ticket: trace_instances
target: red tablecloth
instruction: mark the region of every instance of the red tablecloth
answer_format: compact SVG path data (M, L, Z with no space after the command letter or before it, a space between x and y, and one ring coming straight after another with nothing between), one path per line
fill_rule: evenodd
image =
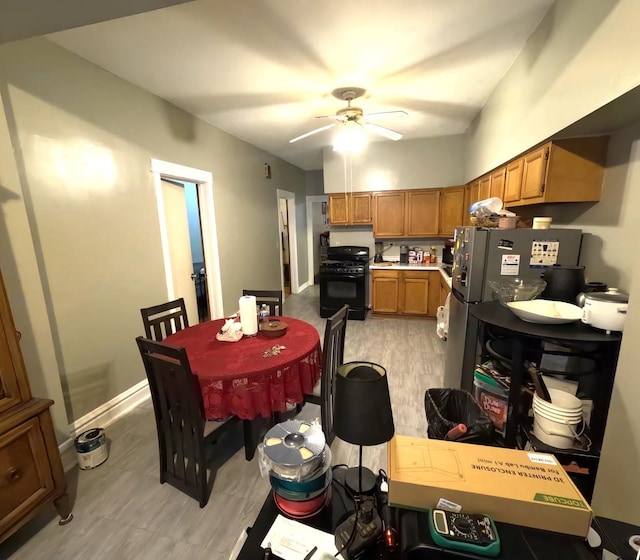
M302 403L304 393L311 393L314 385L320 377L321 351L319 336L315 327L303 321L288 317L281 317L289 325L285 335L277 338L269 338L260 333L252 337L243 337L239 342L224 342L216 340L216 334L224 324L224 319L205 322L178 332L166 338L163 343L176 347L185 347L192 371L199 379L203 397L206 417L211 420L235 415L242 419L252 419L258 416L268 417L275 412L285 412L288 403ZM275 356L263 357L264 352L277 344L287 347Z

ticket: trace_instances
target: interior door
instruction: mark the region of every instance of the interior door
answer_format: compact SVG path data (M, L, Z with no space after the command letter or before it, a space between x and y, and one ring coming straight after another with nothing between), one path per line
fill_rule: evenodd
M169 244L169 250L174 293L176 299L180 297L184 298L190 324L198 324L198 312L194 280L192 276L193 272L186 200L184 187L180 184L167 181L163 179L162 184L164 207L164 216Z

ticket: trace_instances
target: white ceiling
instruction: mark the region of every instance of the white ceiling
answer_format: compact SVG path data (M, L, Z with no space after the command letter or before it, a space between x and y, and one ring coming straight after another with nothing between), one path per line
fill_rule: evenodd
M52 34L48 37L59 45L224 130L306 170L322 168L321 148L331 143L333 130L322 132L290 145L288 140L329 122L313 119L314 115L331 115L347 104L332 97L331 90L348 85L366 88L367 94L356 102L366 113L399 109L407 112L410 118L386 120L380 124L404 133L404 139L429 137L464 133L554 0L314 0L199 0Z

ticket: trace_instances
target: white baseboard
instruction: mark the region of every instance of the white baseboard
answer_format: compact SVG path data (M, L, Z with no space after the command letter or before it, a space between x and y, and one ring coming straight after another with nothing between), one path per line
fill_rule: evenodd
M309 281L306 282L298 287L298 289L296 293L302 292L305 289L311 285Z
M150 394L147 380L145 379L77 420L70 427L71 431L70 438L62 443L59 447L65 472L71 470L77 463L77 457L75 451L74 440L76 436L84 431L93 427L99 427L104 429L149 398Z

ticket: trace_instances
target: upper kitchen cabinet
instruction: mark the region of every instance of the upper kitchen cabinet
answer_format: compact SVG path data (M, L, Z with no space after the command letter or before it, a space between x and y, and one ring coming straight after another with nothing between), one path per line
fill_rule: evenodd
M350 195L350 217L353 224L372 224L372 195L368 192L363 192L361 193L354 193Z
M505 180L503 201L506 203L519 200L521 195L522 181L524 162L524 158L521 157L508 163L505 167L506 171Z
M470 225L470 215L468 210L472 202L471 184L467 184L464 188L463 210L462 208L463 218L462 225L466 226ZM441 223L442 225L442 218Z
M405 191L388 191L384 192L375 193L373 207L373 225L374 237L405 237Z
M465 215L469 215L465 210L467 190L464 186L462 187L443 188L440 193L439 208L439 236L452 236L456 226L465 225Z
M502 167L490 173L491 180L490 187L490 196L499 198L503 201L505 186L505 178L506 168Z
M406 237L415 237L413 238L439 236L439 208L441 191L438 189L429 189L427 190L406 191L406 207L405 214L406 218L405 231Z
M333 225L347 225L349 222L349 211L348 198L346 194L329 194L329 222Z
M480 179L475 179L468 184L469 192L469 206L474 203L480 200Z
M491 196L491 173L483 176L479 178L478 193L478 200L485 200Z
M522 176L520 194L516 199L517 187L517 173L516 160L510 163L514 170L513 184L509 185L511 179L507 178L507 184L505 200L507 206L519 206L544 203L579 202L595 202L600 200L608 145L608 136L556 140L551 141L527 153L522 156Z
M525 199L537 198L542 196L545 188L545 178L549 153L550 145L546 145L530 152L523 157L523 175L520 198Z
M329 220L332 225L347 225L370 224L372 221L372 197L370 192L362 192L360 193L351 193L329 194Z

